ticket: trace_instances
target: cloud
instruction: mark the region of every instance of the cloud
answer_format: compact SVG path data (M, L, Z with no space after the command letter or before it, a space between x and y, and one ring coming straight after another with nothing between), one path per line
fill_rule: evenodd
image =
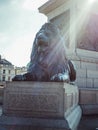
M0 42L3 44L8 41L8 36L5 35L7 34L1 33L0 34Z
M8 35L5 33L0 33L0 54L2 54L8 46L9 48L10 46L11 42L10 44L10 39ZM9 44L8 45L8 43L9 43Z
M33 1L31 0L25 0L22 5L23 8L29 10L33 10Z
M10 0L0 0L0 6L6 5L10 3Z
M16 66L21 66L28 65L26 64L30 61L30 57L31 49L33 44L32 35L31 36L30 35L26 36L24 38L24 36L17 39L16 40L13 45L12 43L11 46L6 49L4 53L4 56Z
M30 10L36 11L34 10L36 10L43 4L47 1L49 0L34 0L36 1L32 0L25 0L23 4L23 8Z

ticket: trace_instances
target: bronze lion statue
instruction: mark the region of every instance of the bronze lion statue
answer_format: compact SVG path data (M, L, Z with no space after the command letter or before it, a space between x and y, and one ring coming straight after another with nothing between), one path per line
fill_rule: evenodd
M67 59L66 54L66 50L64 40L63 40L57 27L51 23L45 23L41 28L36 35L33 45L32 51L31 54L30 63L27 74L21 75L16 75L13 79L13 81L44 81L49 82L47 81L64 82L68 82L66 83L74 82L76 78L76 72L73 63L69 60Z

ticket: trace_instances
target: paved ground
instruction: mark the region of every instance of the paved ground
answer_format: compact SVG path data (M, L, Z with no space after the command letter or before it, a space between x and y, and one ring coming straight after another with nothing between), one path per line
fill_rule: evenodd
M82 120L81 118L80 124L78 130L98 130L98 115L93 115L91 116L86 116L82 117Z
M82 117L81 121L80 122L80 126L79 124L78 130L98 130L98 115L95 115L91 116L86 116ZM17 126L15 125L11 125L7 124L6 126L4 125L0 125L0 130L33 130L32 127L33 126L25 126L21 125ZM0 118L2 114L2 106L0 106ZM8 120L6 118L3 119ZM0 123L0 124L4 124L2 123ZM35 129L38 130L40 129Z

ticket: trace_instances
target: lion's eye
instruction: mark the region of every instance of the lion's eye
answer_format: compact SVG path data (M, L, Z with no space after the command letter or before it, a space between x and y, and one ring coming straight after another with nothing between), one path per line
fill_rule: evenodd
M50 36L50 32L46 32L46 36Z

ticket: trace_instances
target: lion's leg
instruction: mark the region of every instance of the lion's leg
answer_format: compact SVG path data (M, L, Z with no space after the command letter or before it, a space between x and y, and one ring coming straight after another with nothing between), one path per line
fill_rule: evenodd
M69 74L68 70L67 72L61 73L56 74L51 77L51 81L61 82L65 82L69 83L70 81Z

